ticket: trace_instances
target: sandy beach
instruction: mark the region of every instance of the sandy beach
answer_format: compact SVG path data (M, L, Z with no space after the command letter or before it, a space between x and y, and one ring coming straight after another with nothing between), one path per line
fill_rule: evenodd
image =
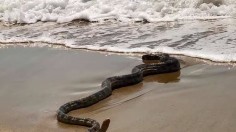
M236 67L229 65L222 65L208 64L201 62L196 62L194 58L182 60L182 68L180 72L146 77L142 83L120 89L114 91L112 96L91 107L72 112L71 114L76 116L93 118L101 122L107 118L111 118L111 123L108 132L236 132L236 107L235 103L236 97L235 81ZM46 47L33 47L12 46L0 49L0 126L0 131L7 132L31 132L54 131L58 132L69 131L86 131L86 127L66 125L56 121L56 112L59 107L66 102L87 96L99 90L101 82L108 77L116 75L122 75L130 72L134 66L142 63L140 57L124 55L120 55L68 49L58 49Z
M145 77L141 83L119 89L113 91L111 96L90 107L73 111L68 114L81 118L86 117L94 119L101 123L108 117L111 121L107 132L236 132L236 90L235 86L236 72L236 0L117 0L113 1L101 0L96 1L86 0L0 0L0 107L0 132L87 132L87 127L64 124L57 121L56 113L59 107L68 102L84 98L101 90L101 84L107 77L130 74L133 67L143 63L140 56L145 53L167 53L177 58L181 64L181 71L173 73L156 75Z

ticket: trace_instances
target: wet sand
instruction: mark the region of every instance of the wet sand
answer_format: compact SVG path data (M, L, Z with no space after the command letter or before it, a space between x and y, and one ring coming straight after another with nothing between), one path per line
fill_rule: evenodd
M107 118L111 118L111 124L108 130L110 132L154 132L158 131L165 132L210 132L232 132L236 131L236 106L234 103L236 99L235 77L236 69L232 66L227 65L221 66L198 63L194 59L188 60L182 64L182 71L165 75L158 75L147 77L142 83L132 86L119 89L114 91L112 96L91 107L73 112L70 114L77 116L94 118L100 122ZM85 127L67 125L57 122L56 117L56 112L60 105L72 100L87 96L99 90L101 82L107 77L129 73L134 66L142 63L139 57L135 57L116 55L111 55L104 53L91 52L76 50L54 49L46 47L41 48L37 47L21 47L18 46L0 49L0 125L0 131L18 132L37 131L86 131Z

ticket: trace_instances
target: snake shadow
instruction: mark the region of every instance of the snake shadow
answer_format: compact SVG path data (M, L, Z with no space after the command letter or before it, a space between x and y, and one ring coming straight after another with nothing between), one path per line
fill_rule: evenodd
M181 71L176 71L178 72L169 73L154 75L148 76L144 78L143 82L151 82L166 83L178 83L180 80Z

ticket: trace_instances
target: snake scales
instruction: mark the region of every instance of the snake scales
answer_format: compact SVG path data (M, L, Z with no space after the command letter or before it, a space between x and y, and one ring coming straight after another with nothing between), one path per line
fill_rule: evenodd
M88 107L94 104L95 104L111 95L113 90L116 89L126 86L133 85L138 83L142 81L144 76L146 76L156 74L175 72L180 70L180 66L179 61L175 58L171 57L170 58L168 54L160 54L156 55L143 55L142 57L143 61L154 60L159 62L160 63L143 64L136 66L132 69L132 73L130 74L118 76L110 77L103 81L101 85L101 90L87 97L66 103L60 107L57 113L57 120L64 123L76 125L80 125L89 127L88 131L91 132L106 132L107 129L109 125L110 121L111 120L107 119L103 122L102 126L95 120L88 118L83 118L75 117L68 115L69 112L78 109Z

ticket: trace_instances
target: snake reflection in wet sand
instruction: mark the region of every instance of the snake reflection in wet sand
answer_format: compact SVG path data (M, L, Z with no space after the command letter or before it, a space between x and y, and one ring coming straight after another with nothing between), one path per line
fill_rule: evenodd
M75 110L82 108L88 107L95 104L111 95L113 90L116 89L127 86L133 85L139 83L143 80L143 77L150 75L166 73L175 72L180 70L180 65L179 61L175 58L171 57L167 54L159 54L155 55L143 55L142 57L143 61L158 61L158 63L142 64L135 66L132 70L131 74L110 77L103 81L101 85L101 90L89 96L73 101L69 102L65 104L60 107L57 113L57 120L60 122L68 124L85 126L89 127L87 132L106 132L108 128L110 121L109 119L104 120L101 126L100 125L96 120L88 118L83 118L75 117L68 115L69 112Z

